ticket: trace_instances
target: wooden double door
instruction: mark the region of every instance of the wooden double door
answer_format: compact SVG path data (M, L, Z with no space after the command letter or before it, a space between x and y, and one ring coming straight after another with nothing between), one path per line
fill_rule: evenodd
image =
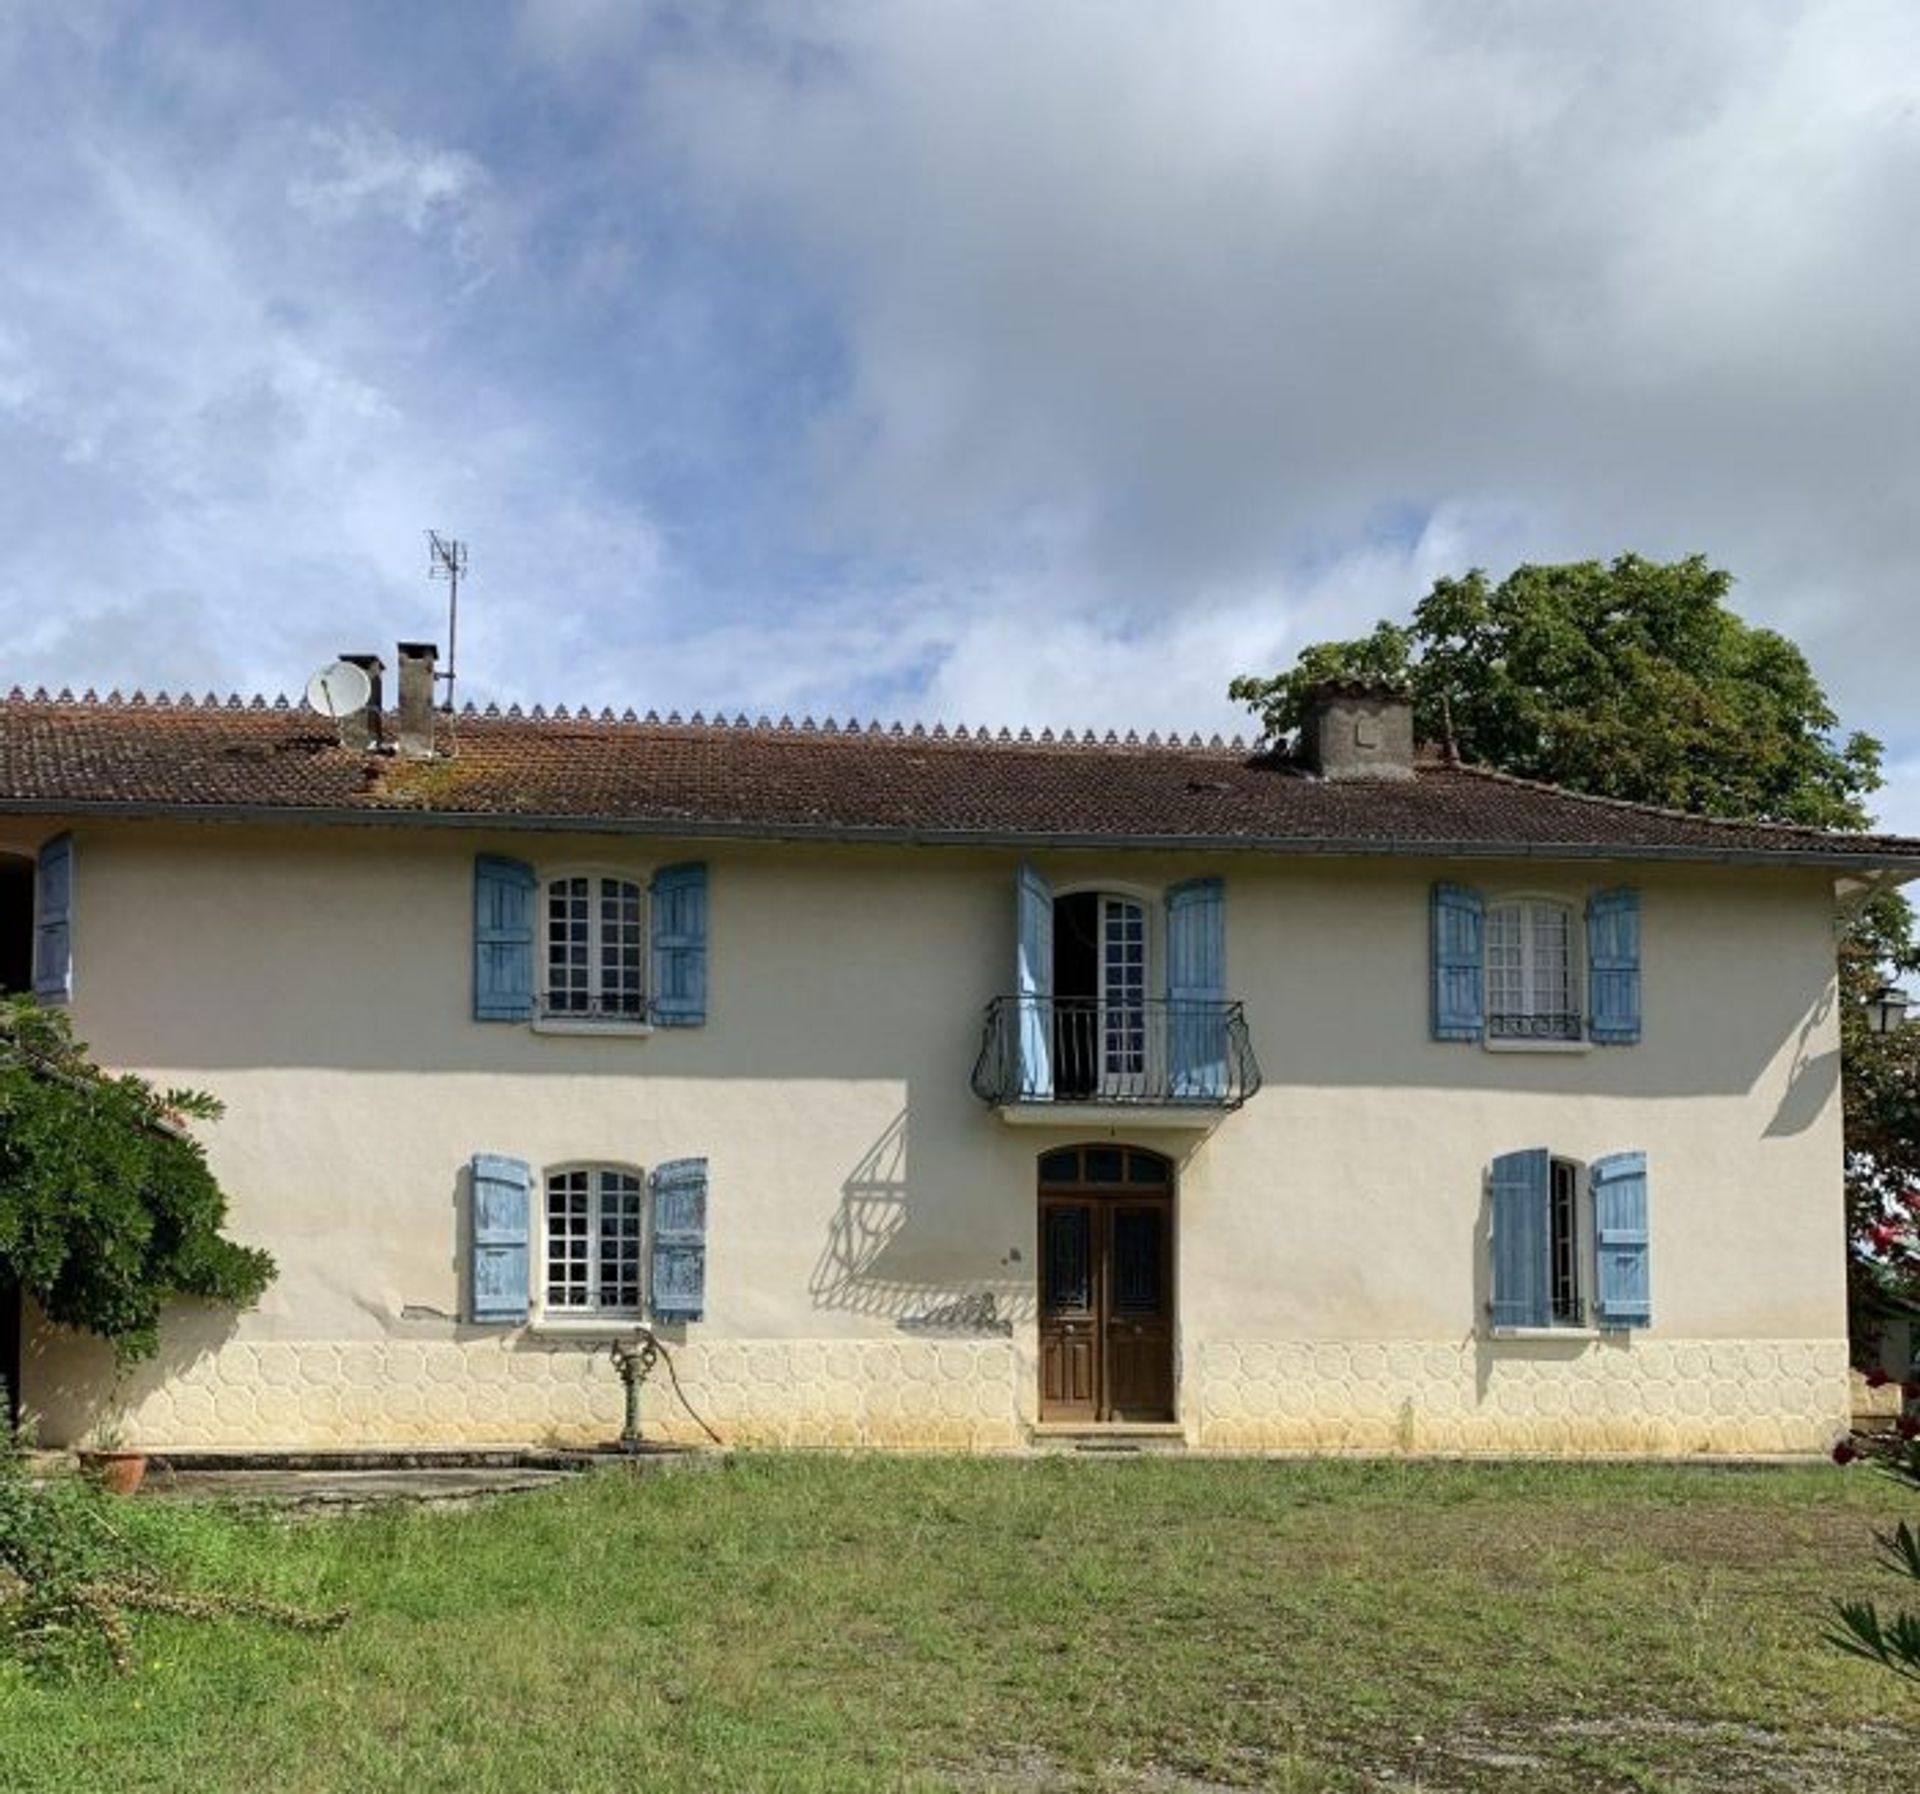
M1084 1148L1045 1156L1040 1194L1040 1417L1043 1422L1168 1422L1174 1419L1173 1197L1170 1168L1158 1156L1118 1148ZM1120 1179L1095 1183L1084 1174L1105 1171L1118 1160ZM1064 1175L1067 1156L1076 1157L1073 1182Z

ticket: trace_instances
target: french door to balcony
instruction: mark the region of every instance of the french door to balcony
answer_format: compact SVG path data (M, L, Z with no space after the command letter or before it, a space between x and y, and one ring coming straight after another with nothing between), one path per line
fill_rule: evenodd
M1150 1038L1147 1023L1147 916L1143 904L1124 897L1102 895L1099 914L1099 1091L1109 1098L1139 1097L1148 1086Z

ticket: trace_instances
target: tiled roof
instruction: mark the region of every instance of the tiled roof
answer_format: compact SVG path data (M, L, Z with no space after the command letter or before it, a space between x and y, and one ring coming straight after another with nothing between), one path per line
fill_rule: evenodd
M341 822L490 823L702 835L821 836L938 841L1164 844L1325 852L1432 852L1762 860L1920 869L1920 840L1727 822L1561 791L1478 769L1423 758L1413 779L1328 781L1236 743L889 728L872 725L758 724L468 711L438 725L454 751L423 763L340 747L330 722L302 708L236 700L72 700L65 694L0 700L0 813L274 816Z

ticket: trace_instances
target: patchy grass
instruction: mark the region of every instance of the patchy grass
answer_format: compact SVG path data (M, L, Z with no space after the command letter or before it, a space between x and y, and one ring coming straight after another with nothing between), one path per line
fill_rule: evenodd
M1869 1531L1912 1505L1885 1481L1835 1471L1231 1461L1008 1461L748 1456L712 1473L630 1481L616 1473L458 1513L398 1509L307 1523L133 1503L126 1517L143 1546L211 1584L356 1615L329 1639L155 1617L139 1622L137 1675L60 1683L0 1665L0 1786L9 1790L463 1790L999 1788L1565 1790L1889 1790L1920 1750L1920 1700L1817 1642L1829 1597L1873 1591Z

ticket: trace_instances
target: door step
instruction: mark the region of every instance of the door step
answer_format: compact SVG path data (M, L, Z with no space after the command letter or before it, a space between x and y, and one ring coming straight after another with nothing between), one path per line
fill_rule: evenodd
M1179 1423L1100 1423L1054 1422L1033 1424L1028 1433L1035 1449L1090 1454L1174 1453L1186 1449L1185 1430Z

